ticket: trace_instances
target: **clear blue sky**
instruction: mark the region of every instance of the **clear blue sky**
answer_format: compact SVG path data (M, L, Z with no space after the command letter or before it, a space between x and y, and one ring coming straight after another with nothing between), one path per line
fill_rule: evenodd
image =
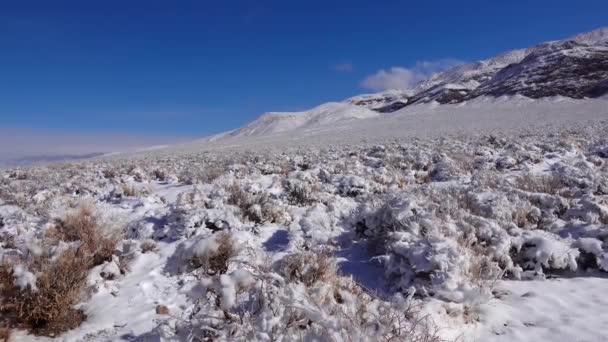
M465 1L356 1L118 1L24 1L0 1L0 127L56 129L66 132L125 132L139 135L202 136L239 126L266 111L296 110L370 91L362 88L362 80L380 70L398 66L409 68L418 62L448 59L471 61L490 56L508 49L528 46L542 41L562 38L608 24L608 1Z

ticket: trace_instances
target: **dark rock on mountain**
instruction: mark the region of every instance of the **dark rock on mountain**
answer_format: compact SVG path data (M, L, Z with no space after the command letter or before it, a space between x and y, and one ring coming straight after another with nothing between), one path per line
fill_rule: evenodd
M368 108L381 113L390 113L409 105L434 101L441 104L455 104L482 96L498 97L508 95L520 95L532 98L540 98L554 96L563 96L578 99L589 97L600 97L608 94L608 28L602 28L587 33L583 33L565 40L543 43L527 49L513 50L485 60L461 65L435 75L417 85L414 89L389 91L376 94L370 94L354 97L344 102Z

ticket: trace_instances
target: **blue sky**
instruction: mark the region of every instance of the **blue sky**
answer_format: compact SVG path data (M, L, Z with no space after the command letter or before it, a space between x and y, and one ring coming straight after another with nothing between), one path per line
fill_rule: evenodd
M0 129L40 129L82 134L114 133L164 137L199 137L237 127L266 111L298 110L380 88L384 83L370 82L370 77L385 69L388 74L397 67L418 72L431 72L456 61L471 61L491 56L502 51L560 38L608 25L608 1L355 1L60 1L0 1Z

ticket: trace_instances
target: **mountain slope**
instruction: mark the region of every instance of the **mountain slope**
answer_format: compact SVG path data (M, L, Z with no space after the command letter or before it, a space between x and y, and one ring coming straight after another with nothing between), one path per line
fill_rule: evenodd
M547 42L525 49L512 50L487 59L458 66L437 74L421 82L412 89L400 90L390 90L378 93L361 95L349 98L339 103L327 103L303 112L267 113L242 128L224 134L218 138L259 136L294 131L308 131L321 129L361 119L375 118L386 113L391 113L413 104L433 103L444 104L455 104L482 97L522 96L534 99L553 96L561 96L579 99L590 97L605 97L608 92L608 27L576 35L564 40Z
M344 101L360 105L374 102L374 110L385 113L395 111L408 105L435 101L441 104L462 102L481 96L521 95L533 98L552 96L565 96L574 98L599 97L607 93L608 67L608 27L584 33L559 41L545 42L529 48L509 51L488 59L459 66L437 74L415 86L414 89L401 91L397 90L375 94L365 95L365 103L352 101L352 98ZM393 97L399 93L403 95L399 106L395 106ZM394 95L387 97L387 93Z
M230 133L231 137L257 136L284 132L294 130L310 130L332 124L336 124L358 119L371 118L379 116L377 112L364 107L346 103L326 103L307 111L299 112L270 112L263 115L245 126Z
M595 91L597 85L608 78L608 45L589 45L570 40L561 42L543 44L533 49L521 62L510 65L498 72L492 79L476 88L467 98L473 98L484 95L497 97L497 96L518 94L533 98L539 98L551 96L565 96L575 98L591 97L601 95L601 91Z
M383 113L384 112L391 112L404 107L408 104L410 98L414 95L414 91L404 90L390 90L379 93L358 95L342 101L346 103L364 107L370 109Z

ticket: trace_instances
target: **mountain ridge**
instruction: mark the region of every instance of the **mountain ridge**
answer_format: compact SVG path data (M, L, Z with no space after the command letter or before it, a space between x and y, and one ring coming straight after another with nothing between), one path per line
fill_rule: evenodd
M436 74L418 83L411 89L393 89L376 93L357 95L338 102L325 103L306 111L281 113L273 112L266 113L244 126L225 135L226 137L253 136L285 132L292 130L312 130L328 125L347 121L374 117L398 111L410 105L427 103L450 104L462 103L481 97L525 96L534 99L549 97L567 97L575 99L594 98L605 98L608 94L608 27L603 27L592 31L580 33L562 40L543 42L527 48L510 50L489 58L457 66Z

